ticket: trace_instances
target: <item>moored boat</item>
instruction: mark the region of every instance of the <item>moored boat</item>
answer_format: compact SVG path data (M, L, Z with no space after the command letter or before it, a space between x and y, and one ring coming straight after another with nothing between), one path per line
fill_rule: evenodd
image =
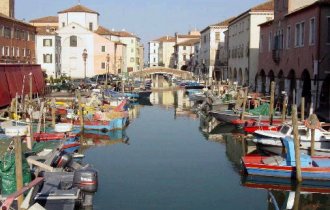
M268 176L275 177L291 178L295 178L296 174L296 162L295 157L294 144L293 139L289 137L286 137L282 140L286 150L285 156L264 156L256 154L251 154L247 155L242 158L242 163L246 173L250 175ZM301 171L302 179L311 180L330 180L330 156L316 156L312 157L308 155L301 153Z

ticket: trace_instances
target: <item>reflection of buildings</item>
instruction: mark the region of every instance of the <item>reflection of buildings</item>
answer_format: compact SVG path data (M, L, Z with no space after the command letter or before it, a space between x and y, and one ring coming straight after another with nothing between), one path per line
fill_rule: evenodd
M106 132L104 132L96 130L85 130L83 136L82 140L82 144L79 152L84 154L84 152L92 147L101 146L109 146L122 143L125 144L129 144L129 139L126 134L125 130L117 130Z
M153 92L150 97L150 101L155 105L160 105L166 108L173 107L174 105L175 97L175 93L171 91L158 91L154 92Z
M132 106L128 111L130 121L131 120L138 118L140 114L140 106L138 105L134 105L136 106Z

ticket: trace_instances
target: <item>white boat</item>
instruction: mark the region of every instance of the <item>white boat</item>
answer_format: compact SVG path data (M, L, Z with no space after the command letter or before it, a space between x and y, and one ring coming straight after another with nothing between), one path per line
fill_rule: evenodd
M281 139L287 136L293 137L293 129L292 125L288 124L284 124L279 131L258 130L254 132L255 136L256 137L252 140L262 149L279 155L282 151L282 146ZM321 155L330 153L330 132L329 132L321 128L319 129L315 129L315 142L314 147L316 154ZM311 130L306 127L307 126L302 125L298 125L298 132L300 140L300 144L301 150L309 152L311 145Z

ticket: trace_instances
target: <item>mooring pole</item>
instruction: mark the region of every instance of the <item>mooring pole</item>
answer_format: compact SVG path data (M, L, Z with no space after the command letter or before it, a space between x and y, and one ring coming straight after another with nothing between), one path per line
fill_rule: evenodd
M18 191L22 189L23 187L23 176L22 157L22 145L21 138L20 136L16 136L14 141L15 147L15 154L16 178L16 191ZM20 207L23 201L23 197L22 195L17 198L18 204L18 209L20 209Z
M302 97L301 100L301 122L304 122L305 118L304 116L305 112L305 97Z
M295 159L296 161L296 180L299 182L303 181L302 180L301 167L300 150L300 144L298 132L298 125L297 110L297 106L295 103L292 107L292 120L294 139Z
M283 101L282 114L282 123L284 123L286 119L286 115L287 105L287 96L285 96Z
M242 106L241 120L243 121L244 120L244 116L246 104L247 102L248 88L246 87L244 91L243 108Z
M275 85L276 85L275 81L272 81L271 84L271 92L270 105L269 120L271 126L273 123L274 108L274 104L275 90Z
M54 98L52 98L51 103L51 108L52 122L52 128L55 128L55 124L56 124L55 120L56 108L56 99Z

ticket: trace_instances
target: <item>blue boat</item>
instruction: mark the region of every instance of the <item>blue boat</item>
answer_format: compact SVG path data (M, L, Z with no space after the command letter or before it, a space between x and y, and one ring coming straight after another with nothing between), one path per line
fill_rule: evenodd
M277 177L290 178L294 179L296 176L296 164L294 146L293 139L290 137L284 137L283 142L284 146L287 152L286 152L285 156L266 156L251 154L247 155L242 158L243 165L247 174L252 175L266 176ZM330 156L311 156L301 153L301 171L302 179L311 180L330 180Z
M123 129L128 125L128 121L129 122L127 117L124 117L120 118L116 118L109 121L100 121L96 120L84 121L84 129L97 130L104 130L109 131L114 130ZM81 125L79 121L75 121L74 124L76 127Z

